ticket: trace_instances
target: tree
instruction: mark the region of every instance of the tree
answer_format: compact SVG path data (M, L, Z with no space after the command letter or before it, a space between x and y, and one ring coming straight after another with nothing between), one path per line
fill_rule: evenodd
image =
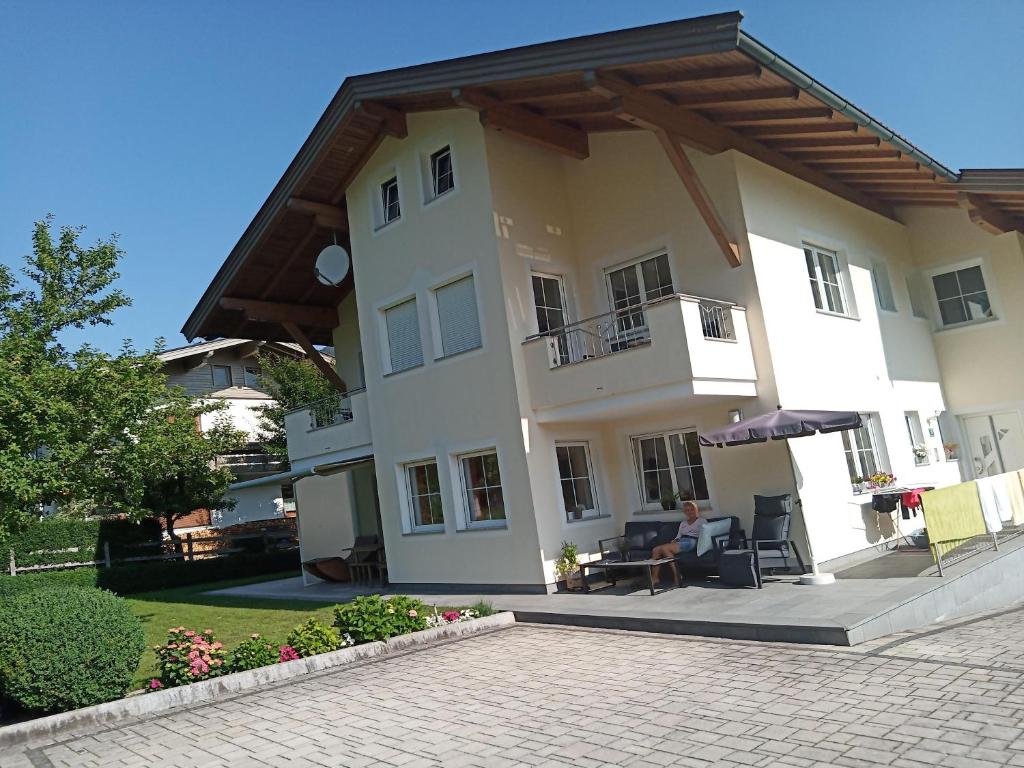
M284 419L285 413L301 406L335 397L338 393L331 383L313 363L304 358L296 359L273 353L261 353L258 358L260 384L273 399L274 404L258 407L260 442L267 452L276 456L287 456L287 446Z
M170 474L173 466L187 473L198 467L194 456L219 440L194 433L190 440L162 441L164 449L174 449L156 462L153 443L164 435L168 415L178 419L215 406L189 401L183 394L167 388L155 350L139 354L127 341L116 356L104 353L86 344L72 351L62 342L68 331L110 324L111 313L131 303L123 292L112 287L118 276L116 265L123 255L114 236L86 248L78 242L83 228L61 227L55 239L51 216L35 224L32 255L26 255L20 283L11 269L0 264L0 538L37 518L43 505L93 501L102 509L139 519L153 508L146 503L147 486L160 476L141 457Z

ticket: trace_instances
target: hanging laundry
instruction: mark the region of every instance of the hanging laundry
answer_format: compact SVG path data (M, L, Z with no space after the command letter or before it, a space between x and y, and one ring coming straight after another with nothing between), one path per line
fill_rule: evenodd
M1024 489L1022 473L1018 472L1008 472L1003 475L1006 483L1012 512L1012 525L1018 525L1024 524Z
M894 494L873 495L872 506L873 510L881 514L886 514L891 513L897 508L899 501L899 496Z
M979 478L976 482L983 515L988 532L995 533L1002 531L1002 519L1012 517L1009 496L1005 482L1000 476Z

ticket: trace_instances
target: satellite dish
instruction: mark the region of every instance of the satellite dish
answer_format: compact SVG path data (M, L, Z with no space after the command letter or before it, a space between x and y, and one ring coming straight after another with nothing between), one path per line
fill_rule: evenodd
M349 255L345 248L335 243L324 248L317 257L314 269L315 275L320 283L331 286L339 286L350 271L350 260Z

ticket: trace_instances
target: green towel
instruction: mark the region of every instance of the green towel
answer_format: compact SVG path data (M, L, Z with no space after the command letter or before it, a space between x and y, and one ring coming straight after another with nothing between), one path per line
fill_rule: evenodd
M986 534L986 530L976 483L972 481L952 486L924 492L922 498L924 515L929 541L933 548L933 556L937 559L973 537Z

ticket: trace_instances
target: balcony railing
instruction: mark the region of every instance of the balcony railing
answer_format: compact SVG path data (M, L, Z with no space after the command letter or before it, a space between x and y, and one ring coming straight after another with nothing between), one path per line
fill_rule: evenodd
M528 337L527 341L538 338L547 337L553 367L585 361L649 344L651 339L645 313L649 306L671 299L690 298L698 302L703 335L707 339L736 341L731 319L732 303L703 298L687 297L680 294L673 294L656 300L612 311Z
M220 468L227 468L236 474L267 474L282 471L287 468L287 460L282 457L276 456L262 452L254 452L225 454L215 458L215 467Z
M353 417L351 396L365 390L361 388L308 404L302 408L309 410L310 429L318 429L346 422L352 421Z

